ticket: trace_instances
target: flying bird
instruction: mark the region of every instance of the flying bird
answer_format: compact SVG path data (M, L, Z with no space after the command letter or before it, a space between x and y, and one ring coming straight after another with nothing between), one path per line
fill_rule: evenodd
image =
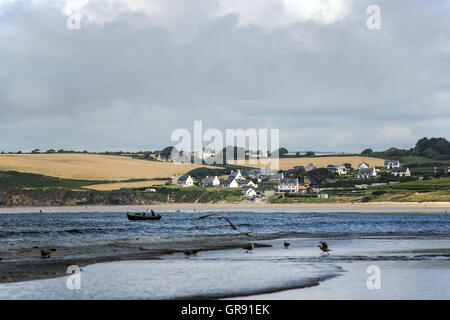
M252 252L252 251L255 247L253 243L251 243L247 246L241 247L245 250L248 250L246 251L247 253Z
M284 241L284 246L286 250L290 245L290 243L286 241Z
M328 248L328 244L326 242L322 242L321 240L320 245L317 246L322 250L322 254L326 253L328 256L331 249Z
M207 218L213 216L217 216L219 220L220 219L223 219L227 221L232 229L234 230L238 230L237 229L233 223L226 217L216 214L211 214L203 216L202 216L197 219L202 219Z

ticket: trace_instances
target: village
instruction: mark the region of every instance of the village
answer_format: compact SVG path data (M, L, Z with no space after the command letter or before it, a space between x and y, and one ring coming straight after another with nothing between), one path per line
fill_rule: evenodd
M353 184L355 188L363 189L369 186L376 186L400 183L398 178L411 177L411 173L408 167L402 165L399 160L385 160L383 167L371 167L368 163L364 162L360 163L355 171L349 164L335 165L337 166L330 165L326 168L317 168L312 162L305 166L296 166L288 170L275 170L268 167L264 168L238 169L234 170L227 176L208 176L202 179L197 179L188 174L180 176L174 175L171 179L171 184L184 188L199 186L211 188L224 188L241 189L245 198L254 201L259 201L275 195L282 196L289 194L306 194L324 199L331 197L327 192L328 188L319 187L325 183L335 183L341 181L359 180L361 182ZM385 176L388 174L393 178L392 181L377 182L373 179L381 174ZM156 189L148 188L145 192L152 192ZM417 180L422 180L424 177L413 177ZM449 172L449 168L444 168L446 174ZM370 184L364 182L370 180Z

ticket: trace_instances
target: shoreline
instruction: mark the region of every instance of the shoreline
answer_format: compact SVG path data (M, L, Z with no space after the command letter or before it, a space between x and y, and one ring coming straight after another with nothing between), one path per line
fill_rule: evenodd
M158 212L172 212L177 210L191 212L191 211L202 212L228 212L232 211L251 212L288 212L293 213L316 212L323 212L350 213L354 212L365 213L450 213L450 202L425 202L421 203L411 202L379 202L357 203L324 203L316 204L312 203L298 204L276 204L260 203L218 203L210 204L188 203L161 204L149 205L117 205L113 206L103 205L77 206L44 206L22 207L0 207L0 214L5 213L35 213L40 211L45 212L56 212L60 213L67 212L134 212L145 211L150 208Z

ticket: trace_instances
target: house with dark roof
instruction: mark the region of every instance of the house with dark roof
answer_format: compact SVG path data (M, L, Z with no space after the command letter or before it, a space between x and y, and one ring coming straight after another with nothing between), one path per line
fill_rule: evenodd
M239 180L236 179L230 175L226 181L224 182L223 186L229 188L238 188L239 186Z
M220 186L220 181L217 176L207 176L203 182L203 186L209 187Z
M400 161L398 160L385 160L384 163L384 167L388 169L391 169L397 167L401 167Z
M394 176L398 176L402 177L411 176L411 175L410 171L408 167L394 167L391 172Z
M238 185L241 187L246 188L244 187L256 188L259 186L252 181L253 180L245 179L247 180L242 180L238 181Z
M377 173L375 169L373 168L361 168L358 170L358 174L357 177L361 179L367 178L371 178L377 176Z
M329 170L333 172L338 174L339 175L343 175L347 174L347 168L343 165L337 165L339 166L328 167Z
M186 175L179 177L177 181L177 185L184 187L192 187L194 185L194 181L192 177L189 175Z
M278 192L282 192L297 193L299 190L299 184L298 179L281 179L278 184L277 186L277 190Z

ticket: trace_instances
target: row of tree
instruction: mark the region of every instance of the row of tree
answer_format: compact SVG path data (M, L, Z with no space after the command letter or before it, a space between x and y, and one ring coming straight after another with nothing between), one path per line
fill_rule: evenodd
M407 149L390 148L381 152L375 152L369 148L362 151L361 155L373 156L377 157L397 159L404 157L411 156L420 156L436 160L450 160L450 143L447 139L443 138L427 138L425 137L417 141L414 148Z

